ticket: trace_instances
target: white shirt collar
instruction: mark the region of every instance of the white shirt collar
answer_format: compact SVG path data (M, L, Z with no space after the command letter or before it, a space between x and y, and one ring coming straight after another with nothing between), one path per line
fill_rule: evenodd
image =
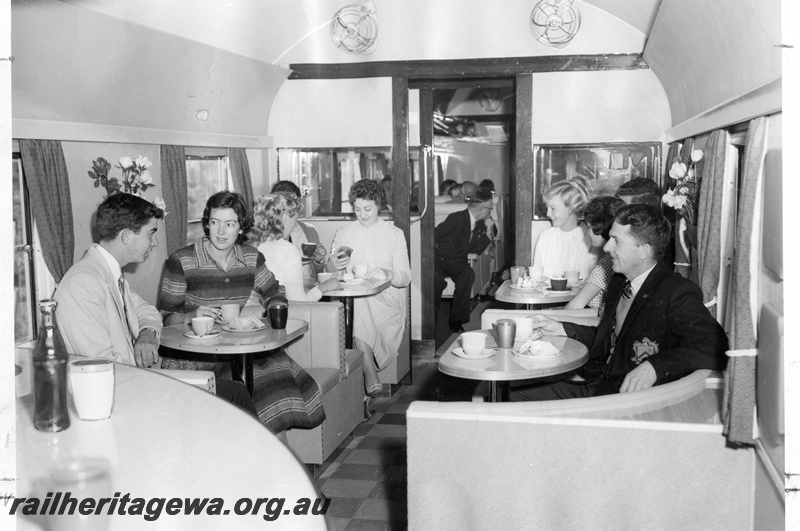
M121 274L121 268L117 260L104 248L100 245L96 243L96 247L101 255L106 261L111 271L112 276L117 282Z
M631 286L633 293L634 298L650 273L654 268L656 264L653 264L649 269L642 273L631 281Z

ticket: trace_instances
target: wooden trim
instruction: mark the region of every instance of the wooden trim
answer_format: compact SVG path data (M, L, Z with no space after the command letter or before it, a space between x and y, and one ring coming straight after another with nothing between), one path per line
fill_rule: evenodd
M533 80L532 75L528 74L516 76L516 91L515 98L517 119L516 123L514 147L514 163L511 179L511 190L515 190L515 194L509 194L511 202L510 209L514 214L515 250L515 264L524 265L529 265L531 258L531 222L533 211L533 161L532 138L532 102Z
M547 72L649 69L641 54L600 54L598 55L559 55L528 57L445 60L388 61L328 64L319 64L309 63L288 65L292 72L288 79L333 79L379 77L404 77L417 79L474 78L512 76L523 74Z
M403 77L393 77L392 82L393 143L392 156L392 175L393 211L394 224L403 231L407 244L407 249L410 253L410 203L411 175L409 169L408 121L409 111L408 80Z
M414 89L456 89L461 88L472 89L495 88L508 88L513 89L514 85L514 78L476 78L474 79L427 80L419 79L409 81L409 88Z
M421 278L420 282L421 302L421 340L435 340L435 299L437 295L434 288L434 253L430 250L434 249L435 213L434 186L433 156L426 156L424 149L419 164L427 164L429 168L427 186L422 188L426 190L425 204L429 206L426 215L420 220L420 250L429 250L420 252ZM433 90L419 90L420 103L419 108L420 144L433 146Z

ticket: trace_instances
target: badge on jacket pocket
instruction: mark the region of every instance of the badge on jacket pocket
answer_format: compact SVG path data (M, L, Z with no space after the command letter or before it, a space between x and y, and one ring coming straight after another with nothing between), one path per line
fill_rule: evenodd
M633 346L634 356L630 359L638 365L646 358L659 352L658 345L657 343L652 341L645 337L642 341L634 341Z

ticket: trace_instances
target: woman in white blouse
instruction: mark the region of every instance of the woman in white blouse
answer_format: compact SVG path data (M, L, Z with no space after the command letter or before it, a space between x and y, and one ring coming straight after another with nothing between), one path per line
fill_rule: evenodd
M318 301L324 293L337 287L337 279L330 279L306 291L304 284L302 258L299 250L287 239L296 226L300 204L292 194L278 192L257 198L254 210L255 232L261 241L257 248L265 258L268 269L273 273L278 281L285 287L287 300L293 301Z
M377 213L386 206L386 197L384 189L377 181L363 179L353 184L349 193L349 200L356 216L356 221L346 224L335 233L327 269L331 271L352 270L353 266L367 265L367 278L378 280L388 279L391 284L386 290L371 296L356 298L354 302L354 346L364 353L365 388L368 396L376 394L381 388L378 373L395 359L405 330L407 289L411 279L411 274L405 236L401 230L380 218ZM338 253L341 247L353 248L352 254Z
M553 225L541 233L536 243L532 262L534 267L542 267L545 277L563 276L566 271L579 271L581 279L586 279L602 253L602 249L593 247L587 226L579 220L588 202L588 195L584 186L576 181L569 180L556 183L545 190L544 197L547 207L547 214Z

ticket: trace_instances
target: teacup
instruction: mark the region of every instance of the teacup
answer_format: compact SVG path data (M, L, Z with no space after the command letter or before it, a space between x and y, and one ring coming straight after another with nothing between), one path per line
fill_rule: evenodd
M353 273L356 278L365 278L368 272L368 266L364 264L358 264L353 267Z
M214 320L212 317L206 316L201 317L197 317L191 319L191 326L193 331L195 335L200 336L204 336L209 334L213 330Z
M225 304L221 305L221 316L223 321L230 322L240 315L240 308L239 304L234 304Z
M322 272L317 274L317 278L320 283L323 283L333 278L334 277L334 273L326 272Z
M574 285L578 283L579 279L580 272L578 271L566 271L564 276L565 276L568 282L568 284Z
M481 332L467 332L460 334L463 351L470 356L478 356L484 352L485 348L486 338L487 336Z
M565 291L567 287L567 282L568 282L567 278L563 277L562 278L556 277L552 277L550 280L551 286L552 291Z
M513 318L516 323L516 339L526 339L531 336L533 331L533 327L534 321L532 317L523 317L519 318Z

